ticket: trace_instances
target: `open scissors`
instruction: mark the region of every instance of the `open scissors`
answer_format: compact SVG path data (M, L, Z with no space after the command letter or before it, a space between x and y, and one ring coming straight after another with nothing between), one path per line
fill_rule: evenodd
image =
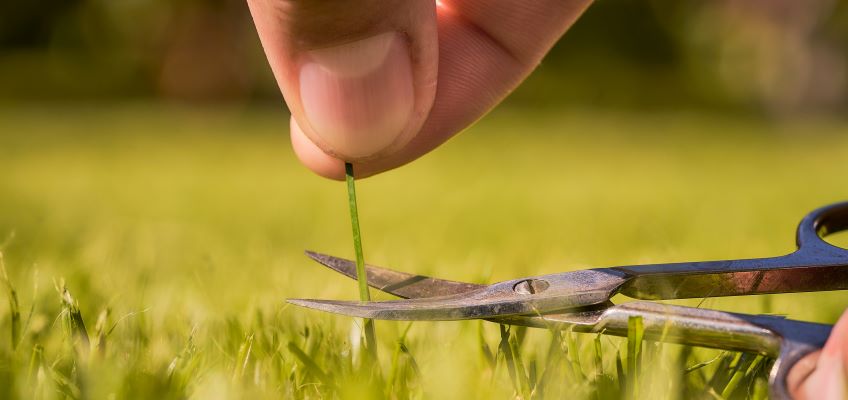
M511 280L491 285L481 285L443 280L369 266L367 275L370 286L406 299L377 302L289 299L291 303L320 310L367 318L401 320L437 320L488 319L503 323L547 327L558 324L582 331L625 335L629 316L642 316L647 338L701 346L757 352L778 357L770 376L772 395L789 398L785 378L792 365L805 355L821 347L830 333L831 326L788 320L780 317L747 315L647 302L634 302L614 306L609 300L616 292L640 299L667 299L833 290L848 289L848 251L825 242L822 237L848 228L848 201L820 208L805 216L798 226L796 238L798 250L788 255L768 258L599 268ZM313 259L348 276L355 277L355 267L351 261L308 252Z

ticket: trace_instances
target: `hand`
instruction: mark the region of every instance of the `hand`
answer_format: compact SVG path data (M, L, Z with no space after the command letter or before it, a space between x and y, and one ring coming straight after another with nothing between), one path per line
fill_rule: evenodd
M848 371L846 367L848 363L848 311L846 311L834 327L829 338L822 350L811 354L799 361L792 369L787 378L787 383L794 399L801 400L840 400L848 398Z
M334 179L344 179L344 168L341 160L355 162L358 176L368 176L403 165L427 153L478 119L498 103L533 70L555 42L586 8L592 0L365 0L347 1L315 0L248 0L255 24L273 72L291 112L291 140L296 154L307 167L320 175Z

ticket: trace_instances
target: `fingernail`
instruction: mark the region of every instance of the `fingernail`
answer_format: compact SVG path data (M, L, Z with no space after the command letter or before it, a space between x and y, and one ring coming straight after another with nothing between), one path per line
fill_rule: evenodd
M377 154L398 145L412 114L414 100L413 79L409 50L403 36L394 32L387 32L368 38L328 48L319 49L308 52L300 71L300 95L304 113L310 128L303 127L309 137L322 149L338 157L349 160L363 159Z

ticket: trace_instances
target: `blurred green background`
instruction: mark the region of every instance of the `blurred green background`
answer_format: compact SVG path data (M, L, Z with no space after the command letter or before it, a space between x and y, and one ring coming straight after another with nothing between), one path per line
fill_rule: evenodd
M243 1L84 0L0 2L0 247L26 323L18 340L10 340L13 318L5 287L0 294L0 398L168 397L317 397L316 379L286 346L293 342L328 370L349 360L356 342L352 320L284 306L284 297L356 298L356 285L309 262L301 251L313 249L343 256L353 255L344 185L318 178L297 164L287 141L288 118ZM494 113L435 152L410 165L358 183L366 259L375 264L460 280L485 282L593 266L766 256L792 251L796 221L815 207L846 199L844 178L848 173L848 77L848 1L603 1L594 4L525 84ZM496 344L496 325L465 323L415 323L404 344L420 365L422 386L404 393L426 398L513 398L509 379L480 360L479 335ZM701 306L833 323L848 303L845 292L707 299ZM105 326L115 330L95 346L100 359L69 347L75 336L59 329L67 312L53 287L64 278L92 337ZM378 323L385 371L405 324ZM546 331L533 331L525 348L529 361L541 363ZM669 383L663 369L655 369L656 381ZM682 364L710 360L707 352ZM848 234L832 240L848 246Z
M690 0L602 0L595 3L548 56L540 69L509 102L545 106L576 105L634 107L703 107L781 115L803 112L843 115L848 108L848 0L815 0L800 2L789 0L724 0L705 2ZM0 98L13 101L51 99L176 99L194 102L279 102L280 97L264 59L244 1L237 0L175 1L156 0L37 0L4 2L0 7Z

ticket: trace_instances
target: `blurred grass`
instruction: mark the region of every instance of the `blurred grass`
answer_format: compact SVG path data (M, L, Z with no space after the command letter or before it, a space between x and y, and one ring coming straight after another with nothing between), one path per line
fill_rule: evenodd
M344 183L319 179L297 164L286 139L287 115L274 110L234 108L206 109L143 105L8 106L0 110L0 247L26 323L16 350L10 343L12 316L6 302L0 302L0 383L8 384L6 394L83 397L236 397L319 396L322 373L352 396L370 391L352 362L358 347L352 320L285 306L285 297L356 298L356 285L307 261L304 248L353 257ZM501 109L433 154L399 170L357 182L365 257L371 263L459 280L485 282L592 266L765 256L792 251L795 224L809 209L847 198L842 178L848 174L848 123L828 120L770 121L685 113L624 113L590 110L544 111ZM403 393L429 398L512 397L513 388L503 368L494 368L480 355L479 322L412 324L379 322L384 371L394 370L379 395ZM848 302L845 292L705 300L701 306L752 313L769 312L809 321L834 322ZM528 376L549 355L549 332L528 331L521 347ZM56 319L77 306L96 350L88 355ZM606 372L614 371L620 339L604 339ZM584 366L594 363L595 337L580 337ZM497 326L484 323L482 335L494 350L500 337ZM76 304L59 298L62 281ZM704 362L716 354L704 351L691 356Z

